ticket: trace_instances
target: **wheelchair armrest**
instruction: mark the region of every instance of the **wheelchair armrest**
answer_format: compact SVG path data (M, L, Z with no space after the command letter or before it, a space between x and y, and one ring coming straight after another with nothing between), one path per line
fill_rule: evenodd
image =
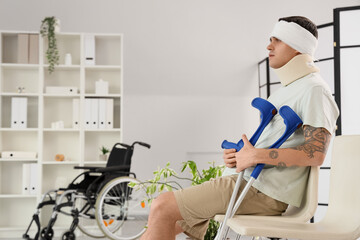
M129 166L131 165L123 165L121 166L104 167L101 167L96 169L96 170L94 171L103 173L106 172L113 172L123 170L131 167Z
M94 171L94 172L98 169L100 168L98 167L84 166L74 166L74 169L81 169L85 170Z

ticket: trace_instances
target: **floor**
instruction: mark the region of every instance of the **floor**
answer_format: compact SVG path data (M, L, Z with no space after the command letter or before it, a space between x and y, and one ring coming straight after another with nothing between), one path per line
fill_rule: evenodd
M176 240L191 240L185 234L181 234L176 237ZM75 240L89 240L94 239L96 238L92 238L84 236L85 237L77 237L77 239ZM229 233L228 238L230 240L234 240L236 239L236 235L233 233ZM251 237L243 236L238 240L249 240L253 239ZM21 238L14 238L8 239L0 238L0 240L24 240ZM266 238L260 238L258 237L254 239L257 240L269 240ZM62 238L54 238L54 240L59 240Z

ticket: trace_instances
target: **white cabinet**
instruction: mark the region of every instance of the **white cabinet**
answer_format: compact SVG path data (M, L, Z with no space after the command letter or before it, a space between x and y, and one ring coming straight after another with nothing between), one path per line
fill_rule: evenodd
M80 171L72 169L74 166L95 165L101 166L107 163L98 159L101 145L111 149L114 143L121 141L122 132L122 124L123 58L123 35L116 34L58 33L57 38L58 48L60 57L58 65L53 73L48 73L48 62L46 58L47 40L39 36L36 48L38 62L27 63L19 63L19 58L23 62L27 56L23 54L24 35L40 36L38 32L7 32L0 32L0 152L8 151L21 152L36 152L36 158L0 157L0 237L18 237L25 232L42 194L49 190L67 186ZM85 127L85 102L87 98L96 99L110 99L112 113L106 116L112 120L111 128L93 128L89 129ZM16 129L11 127L12 115L12 101L14 97L27 97L27 127L23 129ZM38 173L35 177L38 191L34 195L23 194L23 164L34 163ZM93 52L95 53L95 64L89 65L85 63L85 38L88 34L92 36L95 41ZM100 79L108 83L108 94L97 94L95 86ZM56 224L55 230L69 227L72 219L68 217L60 217ZM45 208L42 215L42 222L46 224L52 208ZM65 160L60 162L54 159L57 154L64 154ZM71 89L68 91L56 91L49 92L49 87L57 89ZM65 63L65 58L71 56L71 65ZM77 99L78 106L74 112L74 99ZM74 117L79 123L78 127L74 127ZM97 109L93 110L93 116L98 116Z

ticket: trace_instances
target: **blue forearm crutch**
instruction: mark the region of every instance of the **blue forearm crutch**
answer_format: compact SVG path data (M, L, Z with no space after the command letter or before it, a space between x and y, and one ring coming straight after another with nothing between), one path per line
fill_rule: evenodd
M252 101L251 105L259 110L260 112L261 123L253 135L249 140L252 145L255 145L260 136L264 129L272 119L277 113L276 107L268 101L261 98L256 98ZM221 146L224 149L236 149L236 151L238 151L242 148L244 144L242 140L242 138L237 144L224 140Z
M228 231L228 227L226 227L226 221L234 216L243 199L244 199L248 191L264 167L264 164L258 164L255 168L252 173L249 181L243 190L236 202L235 206L233 206L235 201L236 196L242 180L244 171L241 172L238 176L234 190L230 200L229 204L224 220L220 226L217 234L215 240L220 240L225 230ZM278 148L294 133L296 129L300 128L302 125L302 120L298 116L289 106L284 106L280 108L279 112L283 119L286 126L286 129L282 136L272 145L271 144L270 148ZM226 238L227 232L224 237Z
M261 120L260 124L255 132L249 141L253 145L255 145L261 134L265 128L276 114L277 114L277 110L275 106L268 101L261 98L256 98L252 101L251 105L256 108L260 111L260 116ZM229 208L232 208L235 201L235 198L240 187L241 181L244 172L242 171L239 175L235 185L234 190L224 219L228 219L230 214ZM244 145L242 138L240 140L237 144L235 143L229 142L225 140L222 143L221 147L224 149L235 149L239 152ZM219 231L223 231L223 224L222 222L219 228Z

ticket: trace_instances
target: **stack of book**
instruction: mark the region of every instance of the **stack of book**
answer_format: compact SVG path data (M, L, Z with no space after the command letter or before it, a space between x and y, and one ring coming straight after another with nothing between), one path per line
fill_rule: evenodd
M25 64L38 64L39 62L39 35L37 34L18 34L18 63Z
M114 103L114 99L108 98L85 98L84 109L84 120L83 124L85 129L113 129ZM79 112L80 106L80 99L73 99L73 128L79 128L79 124L80 117L79 119L80 110Z
M36 163L26 163L24 164L23 165L23 170L22 189L22 193L25 195L36 195L37 193L37 187L38 167Z
M28 128L27 127L27 105L28 99L25 97L12 97L11 100L11 128L22 129Z

